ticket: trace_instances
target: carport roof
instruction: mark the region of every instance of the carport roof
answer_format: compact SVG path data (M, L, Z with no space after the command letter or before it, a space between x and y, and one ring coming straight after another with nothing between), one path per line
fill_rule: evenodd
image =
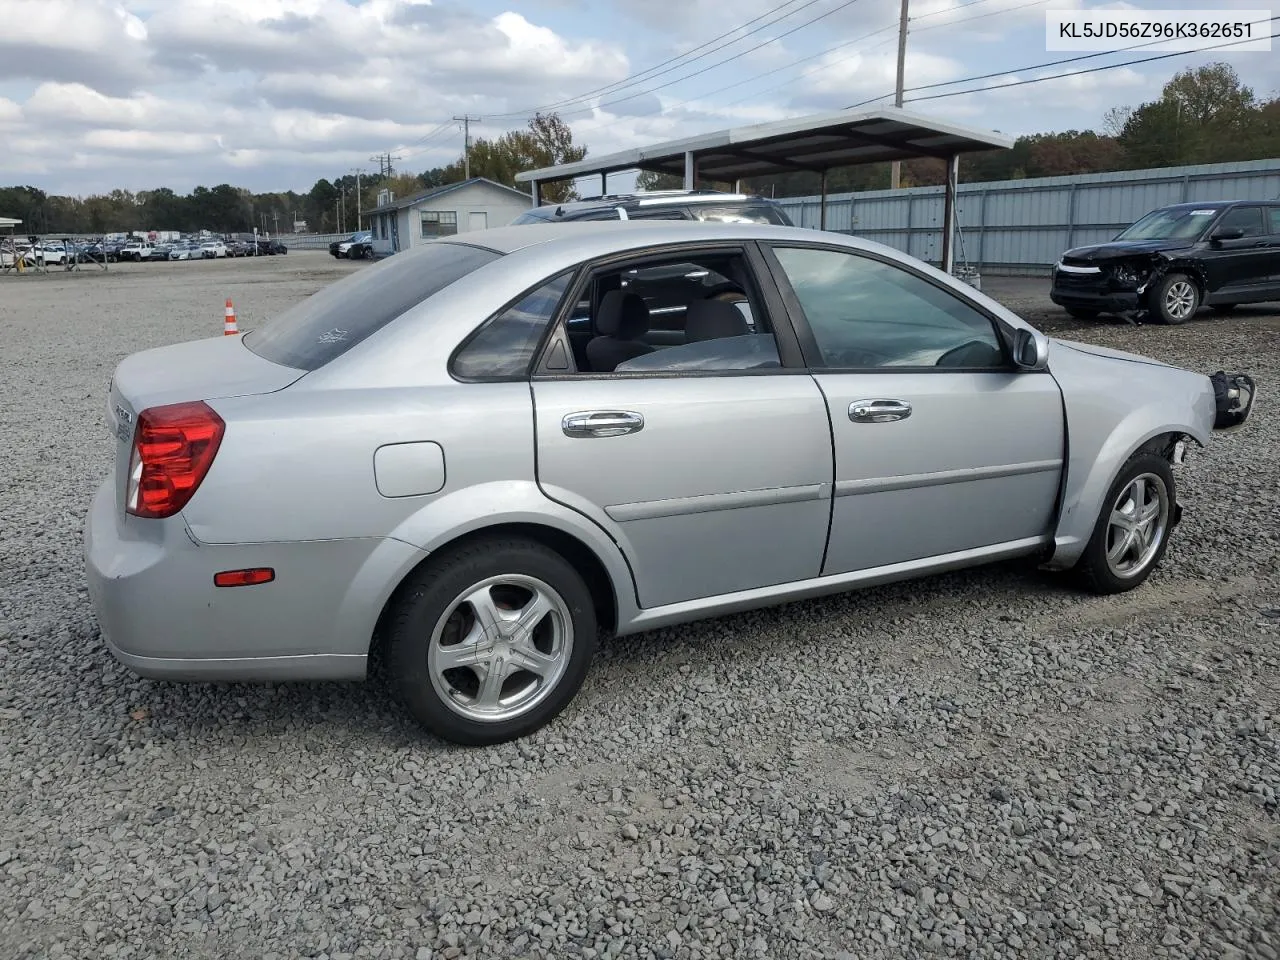
M694 154L699 178L724 182L796 171L821 171L835 167L927 157L946 159L958 154L1013 147L1014 139L997 132L961 126L891 107L868 110L848 110L729 129L517 174L517 182L547 182L633 169L684 175L686 153Z

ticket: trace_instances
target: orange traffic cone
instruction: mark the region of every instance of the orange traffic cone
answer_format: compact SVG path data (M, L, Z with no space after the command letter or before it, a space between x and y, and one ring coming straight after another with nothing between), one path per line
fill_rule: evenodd
M225 305L224 336L239 335L236 316L232 301L229 297Z

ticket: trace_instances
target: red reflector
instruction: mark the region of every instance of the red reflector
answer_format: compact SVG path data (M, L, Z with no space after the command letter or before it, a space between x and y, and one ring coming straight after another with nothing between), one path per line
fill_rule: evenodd
M215 586L220 587L231 587L260 584L274 581L274 568L250 568L245 569L225 571L216 573L214 578Z

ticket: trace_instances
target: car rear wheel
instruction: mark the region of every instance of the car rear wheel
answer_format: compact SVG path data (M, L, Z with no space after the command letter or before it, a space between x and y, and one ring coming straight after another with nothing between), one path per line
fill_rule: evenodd
M487 745L515 739L544 726L562 711L582 686L595 648L597 624L591 594L581 576L563 557L538 543L521 539L485 539L443 553L401 586L389 631L388 663L401 697L414 717L428 730L447 740L466 745Z
M1165 458L1155 454L1145 453L1133 456L1125 465L1110 488L1090 541L1076 570L1085 587L1099 594L1113 594L1133 589L1145 581L1161 560L1167 548L1176 514L1176 486L1171 466Z
M1181 324L1192 318L1200 305L1200 291L1196 284L1190 277L1180 273L1171 273L1160 280L1151 291L1150 309L1152 314L1159 322L1172 325Z

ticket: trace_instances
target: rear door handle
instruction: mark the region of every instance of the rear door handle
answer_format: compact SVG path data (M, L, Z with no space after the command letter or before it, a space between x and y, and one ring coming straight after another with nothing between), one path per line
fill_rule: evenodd
M644 420L641 414L629 411L584 411L566 415L562 421L562 430L566 436L577 438L609 437L623 435L637 432L643 428Z
M899 421L911 416L912 406L905 401L894 399L861 399L851 403L849 409L849 419L856 423L875 423Z

